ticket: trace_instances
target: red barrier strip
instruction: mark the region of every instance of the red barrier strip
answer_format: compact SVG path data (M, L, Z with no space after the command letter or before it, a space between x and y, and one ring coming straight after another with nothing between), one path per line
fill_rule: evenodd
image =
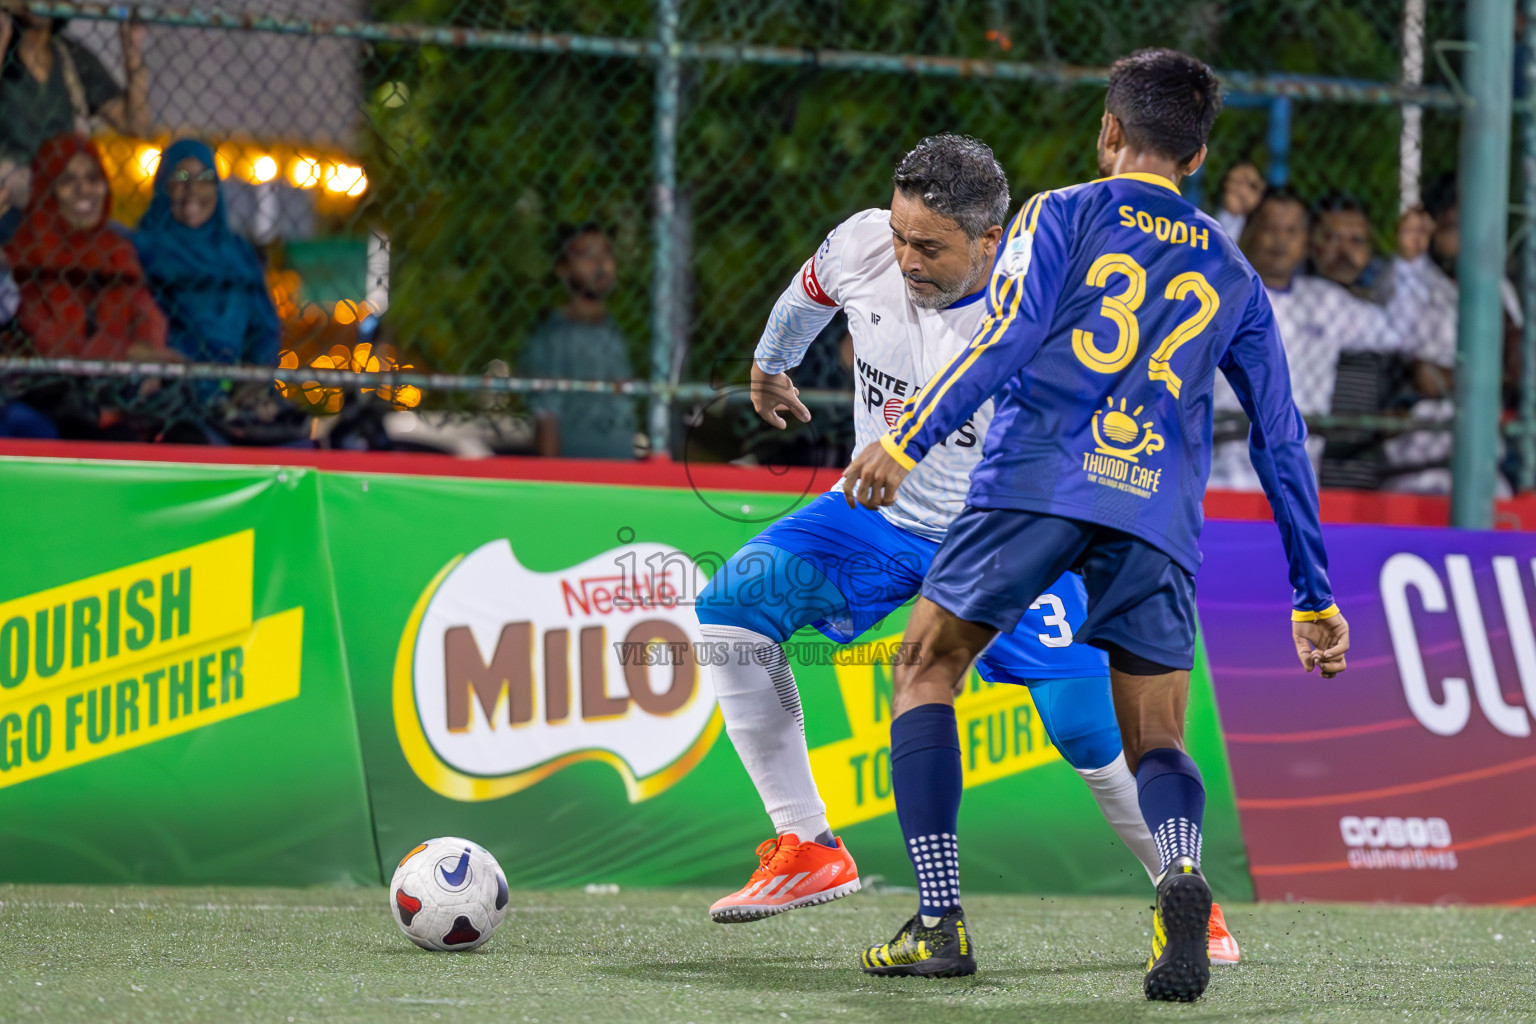
M743 467L727 464L680 463L665 459L629 462L504 456L475 460L434 453L368 452L290 448L222 447L158 444L0 439L0 456L205 464L302 466L339 472L390 474L602 484L812 494L829 488L841 477L839 468ZM1338 490L1320 492L1320 510L1323 522L1442 527L1448 525L1449 499L1444 497ZM1204 503L1206 518L1265 521L1272 516L1262 493L1212 492L1207 493ZM1528 494L1497 503L1497 529L1536 529L1536 495Z

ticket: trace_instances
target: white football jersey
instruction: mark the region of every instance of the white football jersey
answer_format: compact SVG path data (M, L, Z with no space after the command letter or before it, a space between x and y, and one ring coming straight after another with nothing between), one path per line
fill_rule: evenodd
M856 379L854 409L857 452L877 440L896 422L904 403L956 353L968 345L985 314L984 290L937 311L913 305L895 258L888 209L870 209L854 215L834 229L778 301L755 352L755 360L767 373L783 372L798 364L809 344L840 307L845 311L853 344ZM993 407L989 399L975 415L924 458L905 480L895 503L880 510L893 524L929 539L941 540L950 523L965 507L971 473L979 462Z

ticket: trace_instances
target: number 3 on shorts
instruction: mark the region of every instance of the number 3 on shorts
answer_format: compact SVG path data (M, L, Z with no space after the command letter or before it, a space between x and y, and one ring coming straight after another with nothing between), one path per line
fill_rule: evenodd
M1062 603L1054 594L1042 594L1030 607L1030 610L1040 610L1048 605L1050 610L1043 618L1043 624L1048 627L1054 627L1058 630L1055 635L1044 633L1036 634L1043 645L1050 648L1061 648L1070 646L1073 641L1072 629L1066 617L1065 609Z

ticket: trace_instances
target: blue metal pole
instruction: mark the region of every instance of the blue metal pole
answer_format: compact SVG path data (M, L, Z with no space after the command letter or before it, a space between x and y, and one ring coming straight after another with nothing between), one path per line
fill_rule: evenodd
M1453 459L1452 525L1464 528L1491 529L1496 489L1503 333L1502 283L1505 276L1513 77L1514 0L1469 0L1467 15L1469 50L1464 75L1469 101L1464 113L1460 151L1460 251L1457 264L1459 298L1455 436Z
M674 332L680 322L677 315L678 287L675 246L676 230L677 145L680 87L680 66L677 36L679 0L656 0L657 38L660 50L656 68L653 167L654 182L653 251L650 378L653 390L647 420L652 456L669 455L670 405L664 396L671 376Z
M1279 187L1289 183L1289 154L1291 146L1291 133L1293 102L1289 96L1276 96L1269 102L1269 117L1266 141L1269 154L1269 165L1267 178L1270 185Z

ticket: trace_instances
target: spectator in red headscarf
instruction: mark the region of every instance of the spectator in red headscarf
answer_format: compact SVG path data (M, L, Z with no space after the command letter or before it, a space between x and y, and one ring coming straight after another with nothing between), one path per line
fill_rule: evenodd
M31 195L23 219L5 252L22 295L17 321L37 356L166 361L177 357L166 349L166 322L150 296L133 244L108 226L113 200L97 149L89 140L67 133L43 143L33 162Z

